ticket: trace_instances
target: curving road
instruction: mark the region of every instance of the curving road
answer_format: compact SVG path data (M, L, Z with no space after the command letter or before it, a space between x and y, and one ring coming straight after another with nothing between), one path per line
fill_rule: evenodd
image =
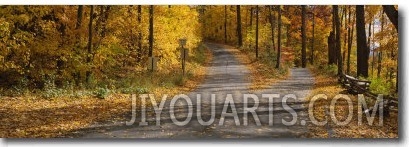
M308 131L307 124L309 123L307 111L303 104L303 99L308 96L313 85L314 79L307 69L297 68L292 68L290 78L276 83L269 88L253 93L249 93L248 88L251 82L248 77L250 73L245 66L241 63L230 53L219 44L209 43L207 45L211 50L214 57L209 69L206 79L198 88L187 95L192 102L191 106L182 100L176 101L176 105L172 108L170 106L170 100L165 103L162 113L160 125L155 125L155 116L147 117L148 126L139 126L140 118L137 119L134 125L128 126L124 122L130 120L131 114L126 115L125 120L108 123L97 123L84 130L79 131L75 133L74 137L95 138L193 138L197 139L208 138L258 138L299 137ZM260 123L258 124L251 113L245 113L249 115L246 120L244 110L246 105L251 108L255 105L255 101L251 99L245 104L243 94L253 94L257 96L259 101L258 106L255 112ZM172 122L172 118L176 118L176 120L181 122L187 118L189 107L193 110L193 115L189 123L184 126L179 126ZM215 120L209 125L201 125L196 114L199 114L204 121L211 120ZM266 97L262 97L262 94L279 94L280 98L274 98L272 102ZM288 94L294 94L295 99L288 99L286 105L282 105L283 97ZM225 102L228 94L230 94L236 110L228 103ZM282 123L283 120L289 122L296 118L295 124L287 126ZM213 105L210 94L215 94L215 101ZM233 112L237 112L237 119L233 116L227 116ZM154 112L153 108L147 108L148 113ZM213 107L215 110L214 116L210 111ZM199 102L196 94L200 94L201 99ZM243 123L248 121L247 126ZM170 112L175 115L171 117ZM198 113L198 108L202 109ZM221 114L226 111L226 115ZM289 108L294 111L288 111Z

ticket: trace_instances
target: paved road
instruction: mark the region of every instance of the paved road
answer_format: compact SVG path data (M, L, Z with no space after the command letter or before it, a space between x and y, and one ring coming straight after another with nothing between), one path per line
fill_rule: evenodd
M264 90L251 93L256 95L259 101L257 109L255 111L260 122L259 126L252 115L248 112L248 119L244 118L244 106L251 107L256 105L253 99L244 104L243 94L250 94L248 87L250 83L248 78L249 72L243 64L238 61L235 57L220 45L210 43L206 45L212 50L214 58L211 64L206 80L194 91L186 95L192 100L192 105L187 104L184 100L178 100L172 110L170 106L170 101L166 101L161 117L161 121L159 126L155 125L155 117L147 117L148 126L139 126L140 118L137 118L136 123L130 126L125 125L125 121L115 121L111 123L100 123L93 125L88 129L78 132L76 136L87 138L192 138L196 139L209 138L266 138L289 137L299 137L308 130L305 123L308 124L307 111L303 105L303 100L310 92L314 80L307 69L295 68L291 69L291 76L286 80L279 82ZM176 120L181 121L187 119L189 107L193 110L193 115L189 123L184 126L178 126L173 122L169 112L174 112ZM283 96L289 94L294 94L296 98L287 100L288 106L282 106ZM261 94L280 94L280 97L274 99L271 103L268 98L263 98ZM282 123L282 119L290 121L294 118L293 115L297 115L296 120L294 125L287 126ZM209 125L201 125L197 116L198 112L204 121L215 120ZM234 102L234 109L231 104L225 102L229 94ZM235 114L231 112L237 112L237 119L233 116L222 115L222 111L228 114ZM215 101L213 105L210 94L215 94ZM293 112L285 110L285 108L292 108ZM200 94L201 102L197 98L197 94ZM211 110L213 107L215 111L214 116ZM127 120L132 117L129 113ZM146 111L153 111L151 107ZM243 123L248 121L247 126ZM202 108L199 112L197 108ZM269 108L273 110L269 112ZM219 124L223 121L223 125ZM268 116L273 116L272 119ZM272 112L273 115L268 114Z

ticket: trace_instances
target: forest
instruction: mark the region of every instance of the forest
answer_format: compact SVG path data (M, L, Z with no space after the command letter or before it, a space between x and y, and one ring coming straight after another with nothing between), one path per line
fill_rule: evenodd
M0 9L0 95L1 111L6 112L18 111L17 105L27 105L27 109L44 107L43 103L52 104L60 104L59 99L72 102L89 101L86 105L100 105L107 107L105 102L96 102L95 98L106 99L113 95L137 93L159 93L164 92L173 93L192 90L206 78L206 69L211 61L212 55L204 43L211 42L233 46L267 71L262 76L273 77L280 74L284 79L290 67L309 68L336 79L342 75L349 75L371 82L369 91L397 97L399 81L398 62L399 55L398 6L388 5L237 5L127 5L32 6L27 5L7 6L2 5ZM186 61L186 74L181 72L180 39L186 39L186 43L183 47L189 50L189 56ZM157 69L152 69L147 65L152 56L157 60ZM2 123L12 123L17 121L6 120L8 114L2 113ZM14 134L7 131L0 136L26 136L18 133ZM76 125L81 126L96 120L94 118ZM52 132L39 137L53 137ZM110 107L99 109L94 111L108 111ZM108 116L95 116L99 119L106 119ZM15 124L14 128L19 128L22 124Z

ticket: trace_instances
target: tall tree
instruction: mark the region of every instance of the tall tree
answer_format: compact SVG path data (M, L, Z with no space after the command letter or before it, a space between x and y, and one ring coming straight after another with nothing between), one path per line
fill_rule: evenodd
M383 5L383 8L385 13L394 26L397 31L398 31L398 12L393 5ZM397 66L396 73L396 80L395 85L396 83L395 87L396 87L395 91L396 93L398 92L399 78L399 66Z
M149 51L148 56L151 57L153 56L153 47L154 35L153 37L154 27L153 29L154 24L152 23L154 23L153 18L154 20L153 16L154 18L154 6L152 5L150 5L149 12Z
M327 43L328 45L328 65L334 64L336 63L335 42L334 44L335 40L335 35L334 31L331 31L328 37Z
M365 13L363 5L357 5L356 8L356 29L357 35L356 33L357 39L357 76L369 77L368 76L368 66L369 50L366 42L365 23L365 17L364 13Z
M224 42L227 43L227 5L225 5L224 8Z
M352 46L353 34L354 29L353 28L351 25L355 23L356 22L352 22L352 24L351 23L352 12L351 11L351 6L348 6L348 43L347 48L348 52L347 59L347 70L346 72L349 76L350 72L350 59Z
M269 18L271 29L272 45L272 49L275 50L275 40L274 33L275 35L274 31L275 27L274 29L275 25L274 20L274 15L272 13L273 8L274 10L273 6L269 6Z
M375 74L374 73L374 65L376 57L375 56L375 33L374 35L375 31L375 21L373 25L372 24L372 29L371 33L372 31L372 36L373 36L371 40L371 48L370 48L372 52L372 56L371 69L372 76L373 78Z
M256 9L256 44L255 42L256 48L256 58L258 58L258 45L259 37L258 39L259 35L259 7L257 4Z
M314 9L311 9L311 13L310 13L312 16L312 31L311 46L311 51L310 64L313 65L314 61L314 48L315 32L315 18Z
M77 30L81 27L82 23L83 11L83 5L79 5L78 7L77 14L77 20L75 29Z
M240 5L237 5L236 7L237 23L237 30L238 42L238 46L241 47L242 47L243 42L242 38L242 34L241 19L241 14Z
M302 68L305 68L306 66L306 61L307 63L306 58L306 21L305 23L306 19L306 6L304 5L301 6L302 12L302 25L301 29L302 37L302 48L301 52L302 60L301 58L302 62Z
M381 66L382 60L382 50L378 50L378 54L377 67L377 78L380 78L381 74L382 64ZM383 32L384 28L384 19L383 10L380 15L381 15L381 32ZM380 47L382 47L382 43L379 43Z
M278 36L277 45L278 45L277 50L277 59L276 68L280 68L280 64L281 52L281 24L282 26L281 22L282 24L281 17L281 6L278 6L278 33L277 38Z
M91 59L92 55L92 40L93 36L92 29L93 31L93 26L92 22L93 24L94 14L94 7L92 4L90 7L90 16L88 30L88 40L87 49L88 53L87 58L87 64L90 65L91 63L92 57ZM88 69L86 72L86 81L88 85L90 82L90 77L92 73L91 74L91 69Z
M83 5L79 5L77 11L77 21L75 26L76 34L75 33L76 38L75 43L77 50L74 51L77 53L78 53L80 46L81 48L80 43L80 33L79 31L82 25L83 13L84 9L83 11ZM80 78L81 76L79 71L75 71L73 74L74 80L75 80L75 84L78 86L80 82Z
M253 24L253 12L254 8L252 6L250 9L250 28Z
M292 25L288 24L286 26L286 46L289 47L290 45L290 26ZM283 7L285 7L286 16L289 18L290 18L290 12L289 10L290 6L288 5Z
M139 63L141 62L142 54L142 31L141 27L142 19L142 10L141 5L138 5L137 10L138 14L137 19L138 25L139 23L138 28L138 43L137 58L137 62Z
M336 36L336 50L337 54L338 68L338 75L341 75L343 73L342 70L343 65L342 64L342 59L341 48L340 33L341 35L340 28L340 23L338 9L338 5L333 5L334 13L335 24L336 28L335 32Z
M338 63L337 62L337 53L336 36L336 29L335 12L333 7L332 12L332 29L328 37L328 63L329 65Z
M93 48L98 49L101 44L103 39L106 37L107 29L107 23L109 15L110 10L112 6L101 6L103 5L99 6L100 10L99 15L99 19L97 20L95 32L99 38L98 37L98 41L95 42L93 46Z
M396 29L397 31L398 29L398 12L393 5L383 5L383 8L385 13Z
M368 48L370 49L371 35L372 35L371 30L372 23L370 20L368 27L368 31L367 44Z
M343 32L344 36L343 41L344 41L342 45L343 46L342 49L343 49L342 56L342 58L343 56L342 61L344 65L346 59L347 43L348 39L347 36L348 38L347 33L348 29L347 14L347 8L345 5L343 8L343 17L342 19L344 23L344 28ZM342 22L341 25L342 27Z

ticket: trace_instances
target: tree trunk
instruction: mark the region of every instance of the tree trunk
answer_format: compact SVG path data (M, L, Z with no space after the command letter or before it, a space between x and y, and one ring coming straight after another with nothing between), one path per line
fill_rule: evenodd
M375 56L375 42L374 38L375 38L374 32L375 24L373 24L372 27L372 34L373 38L370 40L372 40L371 44L372 43L371 47L372 49L371 48L372 53L372 57L371 68L371 74L373 78L375 74L374 73L374 65L376 57Z
M77 49L81 48L80 42L81 38L81 36L79 30L80 29L82 25L83 13L83 5L79 5L78 7L77 14L77 20L75 28L76 32L76 38L75 42L77 50L73 50L79 54L81 54L76 51L80 51ZM72 74L74 78L75 82L76 87L77 86L79 85L81 76L79 71L77 70L76 69L74 73L72 73Z
M274 21L274 17L272 13L272 10L274 10L273 6L269 6L269 19L271 27L272 44L272 49L275 50L275 40L274 33L275 35L274 31L274 27L275 25Z
M356 8L356 18L357 46L357 76L369 77L368 76L368 55L369 57L368 51L368 47L366 42L365 23L365 17L364 13L365 13L363 5L357 5Z
M340 28L340 24L338 10L338 5L333 5L334 10L335 24L336 28L335 32L336 36L336 50L337 54L338 68L338 75L342 75L343 71L342 70L343 65L342 64L342 60L341 47L340 34L341 36Z
M372 23L370 20L368 27L368 32L367 45L370 50L371 33L371 28L372 24L370 23Z
M250 28L253 24L253 8L251 6L250 13Z
M237 23L237 28L238 42L238 46L241 47L242 47L242 33L241 29L242 31L241 26L241 14L240 5L237 5L236 7Z
M281 52L281 28L282 24L281 17L281 6L278 6L278 32L277 39L278 37L277 43L278 47L277 48L277 59L276 68L280 68Z
M256 58L258 58L258 44L259 30L259 8L257 4L256 9Z
M336 63L335 60L335 43L334 45L335 40L335 36L334 31L331 31L328 37L327 43L328 45L328 65L334 64Z
M348 44L347 48L348 52L347 63L347 73L349 76L350 72L350 61L351 51L352 45L353 31L353 27L349 26L350 24L351 26L351 6L348 6L349 11L348 14Z
M311 51L310 64L313 65L314 63L314 48L315 32L315 18L314 14L315 16L314 12L312 12L312 34L311 47ZM313 9L311 10L313 11Z
M111 6L100 6L100 16L98 20L97 26L101 26L100 32L98 32L98 29L96 33L98 34L99 38L98 40L93 46L94 49L98 49L100 45L101 44L103 39L105 38L107 29L106 30L107 22L109 17L109 13L111 8Z
M153 26L154 26L153 22L154 12L153 13L154 9L154 6L152 5L150 5L149 12L149 51L148 55L149 57L153 57L153 44L154 38L153 34L154 30Z
M398 32L398 12L393 5L383 5L383 9L389 19L392 23Z
M347 8L348 7L344 6L343 12L344 14L343 13L344 18L343 16L344 28L345 26L344 31L345 31L344 36L344 41L342 46L344 47L342 47L343 51L343 61L341 62L345 63L346 57L347 45L348 37L349 37L347 33L348 29L347 14Z
M382 59L382 50L378 50L378 56L377 71L377 78L379 79L381 75L381 71L382 67L381 65ZM381 13L381 32L383 32L384 24L384 16L382 11ZM382 47L382 45L383 44L379 43L380 47Z
M93 24L94 14L94 7L95 6L91 5L90 12L90 16L88 30L88 36L87 53L88 51L87 58L87 64L89 65L91 64L92 50L92 40L93 36L92 34L93 26L92 22ZM91 68L89 68L86 72L86 80L87 84L90 84L90 77L92 73L91 70Z
M137 58L137 63L140 63L142 58L142 31L141 27L142 19L141 20L142 10L141 5L138 5L137 9L138 17L137 15L138 27L138 43Z
M224 8L224 43L227 43L227 5L225 5Z
M305 68L306 66L306 24L305 20L306 14L306 6L304 5L301 6L302 10L302 25L301 29L302 37L302 52L301 50L302 58L302 68Z
M82 23L83 11L83 5L79 5L78 7L77 16L77 20L75 29L77 30L81 27Z

